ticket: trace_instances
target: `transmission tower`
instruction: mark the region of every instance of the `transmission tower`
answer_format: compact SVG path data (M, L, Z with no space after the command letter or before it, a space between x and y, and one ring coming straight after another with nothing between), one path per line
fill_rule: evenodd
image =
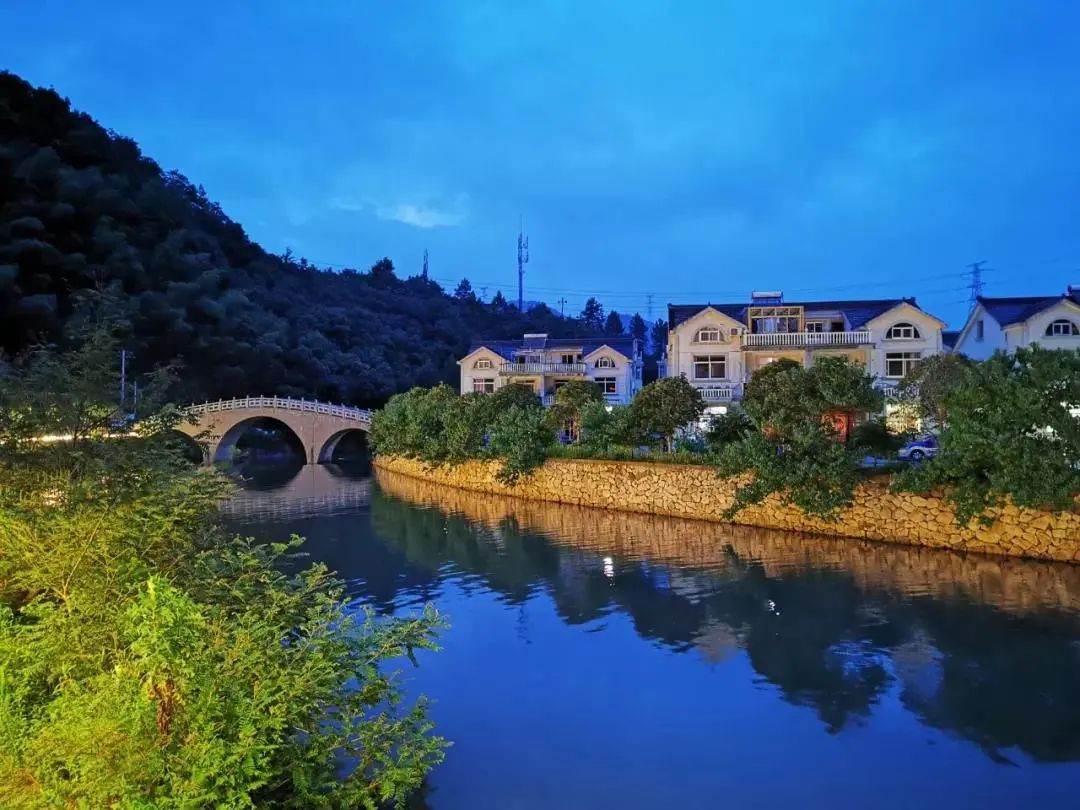
M517 242L518 293L518 306L519 312L524 312L523 289L524 265L529 262L529 242L528 237L524 235L522 222L519 217L519 232Z
M647 309L647 317L649 321L652 321L653 309L653 294L649 293L646 297Z
M969 284L970 292L970 302L973 308L976 305L978 297L982 295L983 286L982 273L984 269L983 265L987 262L983 261L974 262L968 265L971 273L971 280Z
M428 250L425 248L423 255L422 273L421 275L424 280L428 280L429 276L429 259Z

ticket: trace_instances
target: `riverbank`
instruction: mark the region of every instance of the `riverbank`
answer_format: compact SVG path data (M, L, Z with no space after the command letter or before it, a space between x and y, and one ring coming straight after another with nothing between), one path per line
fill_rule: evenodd
M511 486L496 479L500 462L473 460L454 466L433 466L424 461L379 455L373 463L380 469L460 489L526 499L760 527L964 551L1080 563L1080 512L1051 513L1008 505L993 512L994 524L957 526L951 505L939 498L890 492L886 480L871 480L857 487L853 505L832 521L805 514L796 507L782 505L775 494L762 503L742 509L732 522L722 516L734 497L735 480L718 478L714 470L703 466L587 460L549 460L540 468Z

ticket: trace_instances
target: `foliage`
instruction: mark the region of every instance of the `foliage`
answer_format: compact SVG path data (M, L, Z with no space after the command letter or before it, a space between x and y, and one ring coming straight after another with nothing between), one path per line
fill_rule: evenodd
M973 517L988 521L987 510L1011 500L1015 505L1064 509L1073 507L1073 498L1080 490L1080 420L1070 412L1080 404L1080 352L1034 348L1017 350L1013 356L1000 353L968 369L963 384L944 393L940 407L949 414L939 438L939 454L921 466L905 471L897 480L898 488L922 492L941 487L956 508L958 523L967 524Z
M587 380L570 380L559 387L555 392L553 405L547 410L548 425L557 432L563 429L564 425L571 424L576 426L580 425L583 409L591 405L603 402L603 395L599 387L594 382Z
M629 424L630 410L627 406L610 406L601 401L589 404L582 408L580 424L581 428L580 444L591 452L610 451L613 447L631 444Z
M617 311L611 310L607 316L604 325L604 337L623 337L625 334L621 316Z
M540 408L540 401L538 395L531 386L519 383L509 383L499 388L490 396L491 410L496 413L507 410L512 407L529 408Z
M603 307L596 298L590 297L586 302L581 314L580 319L586 326L595 330L602 330L605 322L604 310Z
M947 398L956 390L964 386L972 367L971 361L963 355L951 353L933 355L920 359L900 382L900 402L921 417L930 421L939 428L944 426L948 419Z
M184 369L173 381L172 393L179 402L258 394L294 395L366 405L380 405L396 392L458 379L457 362L474 339L539 331L558 338L601 335L603 320L586 324L539 306L522 313L499 296L490 305L478 299L467 279L451 294L419 274L405 279L387 258L374 262L369 271L321 269L287 251L281 257L267 254L198 187L178 172L165 172L131 140L108 131L49 89L36 89L14 75L0 72L0 352L13 356L38 343L64 340L80 293L100 287L120 293L123 345L134 353L132 372L137 376L174 363Z
M676 431L695 422L704 410L704 403L700 394L683 376L671 378L662 378L647 385L637 394L629 407L629 428L636 442L651 444L658 441L665 450L672 449Z
M852 447L866 454L881 458L893 458L903 445L907 437L891 432L882 419L871 419L856 426L852 433L850 440Z
M713 452L718 452L727 445L751 435L755 430L754 424L741 409L731 409L727 413L715 416L710 421L704 434L705 443L708 449Z
M746 385L742 406L758 430L722 448L717 466L721 475L751 474L751 481L739 487L729 517L749 504L758 503L775 491L787 503L792 503L810 513L829 517L852 500L862 454L860 446L853 442L846 444L838 440L827 414L835 410L880 411L884 401L861 366L841 358L825 357L806 368L791 360L778 360L757 371Z
M141 423L138 436L116 439L93 427L68 442L39 442L34 436L58 433L80 423L94 379L111 384L99 391L92 413L104 412L113 394L111 372L84 368L85 352L78 356L55 358L40 355L7 369L0 418L0 796L3 807L307 807L400 806L442 756L444 742L431 735L423 701L407 709L388 662L433 646L440 619L429 609L422 617L383 621L348 608L340 582L321 565L299 570L291 557L301 541L265 547L225 535L217 524L217 503L228 490L224 478L183 461L170 435L175 411ZM42 412L25 406L51 394L55 407Z
M525 408L514 406L496 416L490 435L490 452L503 460L503 465L496 477L504 483L513 484L520 478L543 464L555 442L555 434L548 425L544 412L537 408Z

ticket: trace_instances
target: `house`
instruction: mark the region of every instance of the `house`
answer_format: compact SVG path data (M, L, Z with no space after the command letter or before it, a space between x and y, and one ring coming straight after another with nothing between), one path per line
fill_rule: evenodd
M700 392L713 413L726 411L725 403L741 398L743 385L756 370L782 357L808 365L821 356L841 356L862 364L884 390L891 391L912 365L923 357L943 352L943 322L921 309L913 299L811 301L785 302L782 292L753 293L748 303L669 305L669 330L665 376L684 375Z
M1007 352L1036 343L1044 348L1080 349L1080 287L1070 286L1066 293L1060 295L1021 297L979 297L958 337L954 350L976 360L984 360L998 350Z
M545 334L525 334L521 340L495 340L474 342L465 358L458 361L461 371L461 392L490 393L508 383L519 383L531 386L548 406L553 402L555 392L563 383L576 379L590 380L599 386L607 401L613 404L627 404L641 387L643 362L638 341L632 338L550 338Z

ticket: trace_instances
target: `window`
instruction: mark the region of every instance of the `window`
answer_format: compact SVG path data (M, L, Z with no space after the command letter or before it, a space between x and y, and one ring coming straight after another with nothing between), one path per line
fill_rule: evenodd
M492 362L490 359L482 358L477 360L474 364L474 368L479 369L492 369Z
M984 338L985 329L984 328L984 321L981 319L979 319L976 324L976 340L981 342Z
M729 333L732 338L738 337L739 333L739 328L735 327L731 327L733 328L730 328Z
M601 357L596 361L595 366L596 368L609 369L615 368L615 363L613 359L609 357Z
M904 322L895 324L888 329L886 339L908 340L919 339L921 336L918 330L913 324Z
M495 380L492 378L473 378L473 392L480 393L494 393L495 387Z
M698 342L719 342L721 339L721 331L718 327L708 326L700 329L697 333L695 340Z
M805 324L805 331L809 333L821 333L825 331L825 323L822 321L807 321Z
M581 363L581 355L572 353L563 353L561 356L561 363L566 364Z
M726 379L726 358L723 354L714 356L694 356L693 360L694 374L695 379Z
M595 384L599 386L602 392L606 395L617 394L616 381L616 377L598 377L594 379Z
M1046 329L1046 336L1070 336L1080 334L1080 330L1075 323L1065 319L1054 320Z
M889 378L903 378L913 366L917 363L921 356L921 352L892 352L886 354L886 372L885 376Z

